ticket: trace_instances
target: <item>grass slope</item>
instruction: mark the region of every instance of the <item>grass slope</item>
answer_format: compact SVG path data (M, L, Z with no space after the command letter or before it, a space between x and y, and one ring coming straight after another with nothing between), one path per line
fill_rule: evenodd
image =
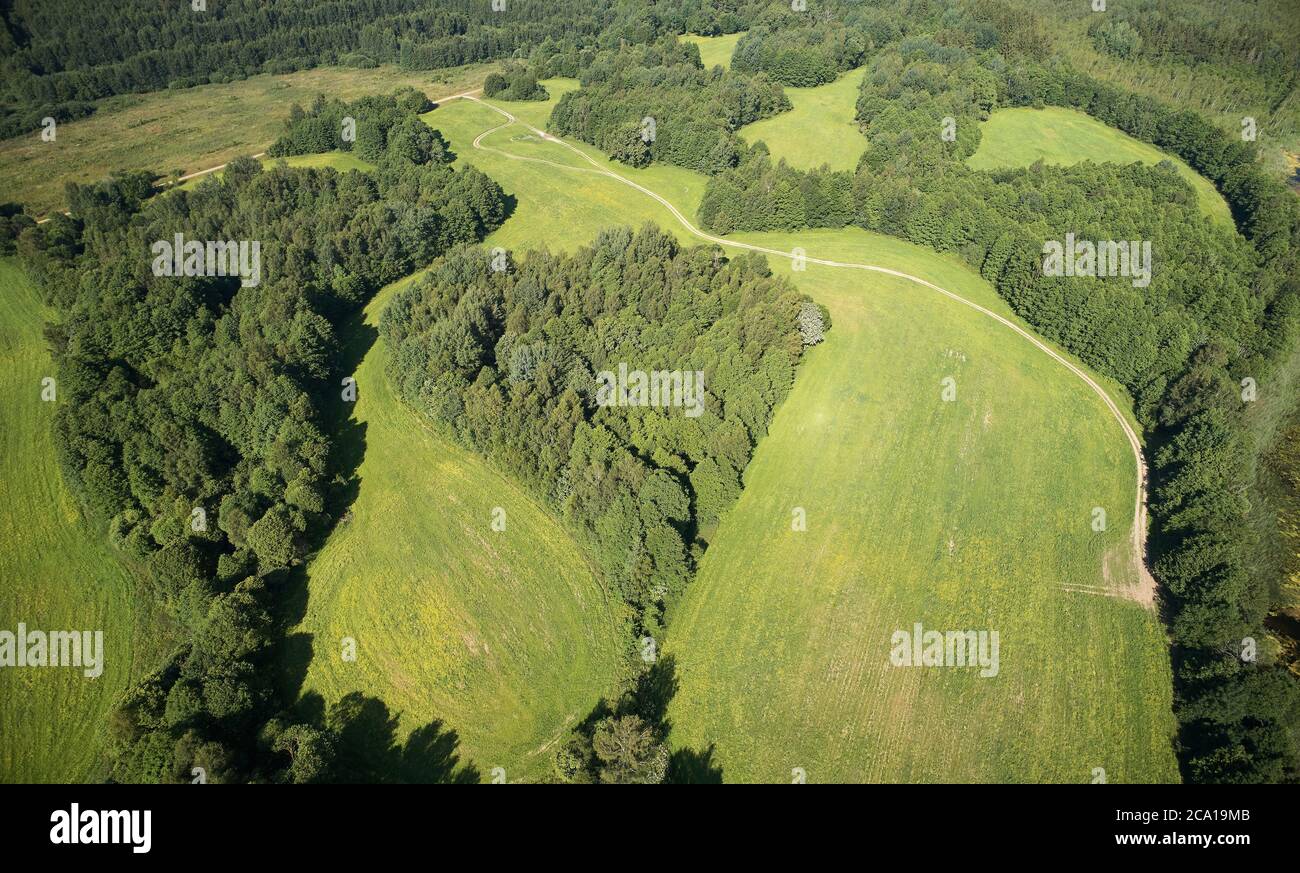
M536 502L478 457L432 434L390 390L384 372L385 348L377 339L356 371L358 398L354 418L365 434L359 493L351 521L339 527L309 566L309 601L298 632L313 635L313 654L304 688L333 702L352 690L379 697L401 718L400 736L438 719L460 735L460 760L474 763L486 779L492 767L505 767L509 781L543 778L549 772L552 745L610 689L621 663L620 605L608 598L575 542ZM354 342L367 343L390 296L407 280L384 289L367 307L364 328L353 332ZM342 638L356 639L358 656L354 663L341 659ZM506 531L495 532L489 527L494 507L505 508Z
M1086 161L1128 164L1135 162L1154 164L1166 158L1175 164L1178 171L1194 188L1200 208L1207 216L1232 226L1231 213L1227 204L1210 181L1202 176L1181 160L1078 111L1059 107L1047 107L1042 109L1012 108L995 111L983 125L980 148L967 160L971 168L987 170L1028 166L1040 159L1048 164L1069 165Z
M854 118L854 106L866 67L845 73L834 82L822 86L807 88L786 87L785 91L793 106L791 111L742 127L738 133L750 144L761 140L766 143L774 161L783 158L790 166L802 169L815 169L825 164L836 170L854 171L867 143Z
M433 99L478 86L493 66L474 65L452 70L418 73L387 66L371 69L321 68L284 75L258 75L243 81L136 95L122 95L101 101L95 116L59 125L55 142L42 142L39 132L0 142L0 202L15 201L26 205L30 213L38 215L65 208L64 184L69 181L84 183L106 178L112 170L134 168L166 174L181 168L183 175L222 164L239 155L261 153L279 136L292 103L309 106L319 93L346 100L391 91L403 85L418 87Z
M693 34L687 34L679 37L682 41L698 44L702 63L705 69L710 69L715 66L729 68L731 59L736 45L745 32L710 37Z
M743 497L724 520L671 626L666 652L677 656L681 688L670 710L675 745L714 748L726 781L790 781L792 768L803 767L810 781L1090 781L1101 766L1111 782L1176 780L1168 655L1162 627L1154 614L1131 602L1062 588L1123 583L1135 464L1116 423L1084 384L1003 326L910 282L811 265L794 280L833 312L834 329L809 358L749 468ZM749 242L786 249L797 243L818 256L875 263L916 274L1006 315L991 288L959 264L895 240L843 231L742 237ZM891 634L917 623L934 630L998 630L1001 673L985 680L961 669L894 668L889 660ZM1094 534L1089 524L1093 506L1107 509L1108 530ZM807 511L807 532L790 530L795 505ZM956 401L941 401L941 379L956 379Z
M132 580L107 546L88 530L63 484L50 432L55 404L41 402L41 379L55 373L41 333L45 313L34 287L13 259L0 260L0 449L3 484L0 501L0 629L16 632L19 621L30 630L102 630L104 634L104 671L92 680L75 668L0 668L0 783L100 781L105 775L104 736L108 710L133 675L133 662L147 662L152 652L139 651L138 640L148 649L160 649L167 636L155 626L148 635L133 631Z
M812 354L751 465L744 495L722 524L696 580L674 618L665 650L677 657L681 687L671 710L674 744L700 749L713 745L727 781L784 781L799 766L814 780L1092 780L1094 767L1106 768L1109 781L1175 780L1169 663L1163 630L1155 615L1126 600L1067 591L1062 586L1125 586L1135 464L1116 422L1084 384L1008 329L925 288L888 277L811 265L794 280L833 311L835 326L826 345ZM486 146L556 161L559 167L464 148L502 118L481 105L467 104L442 108L428 120L451 137L461 160L479 164L520 200L517 211L498 235L511 243L584 237L611 219L636 224L661 209L631 189L606 193L612 180L573 171L578 159L511 126L483 138ZM932 280L1002 314L1009 312L992 288L958 262L892 239L856 231L743 236L742 240L784 250L800 245L814 256L882 264ZM959 670L894 670L888 664L890 634L917 621L932 629L997 629L1001 636L1002 673L983 681ZM804 534L789 531L793 506L807 509L810 527ZM1089 525L1095 505L1107 508L1109 530L1094 534ZM940 402L940 378L957 378L958 402ZM617 171L675 199L644 172L616 166ZM687 197L677 203L692 214L691 183L668 174Z

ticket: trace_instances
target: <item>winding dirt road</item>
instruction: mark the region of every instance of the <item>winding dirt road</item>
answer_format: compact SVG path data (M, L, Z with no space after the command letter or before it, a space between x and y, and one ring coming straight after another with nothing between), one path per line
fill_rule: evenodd
M509 111L473 96L476 92L467 92L442 100L467 99L494 110L506 119L503 123L478 135L473 142L473 147L512 159L546 164L574 172L592 172L612 179L644 194L664 206L691 235L721 246L764 253L771 256L805 261L830 267L861 270L894 276L923 286L972 309L1012 330L1079 378L1100 398L1118 423L1132 451L1137 471L1133 529L1131 535L1134 571L1137 584L1135 588L1115 589L1108 593L1134 600L1149 608L1155 608L1156 583L1146 566L1146 514L1147 470L1139 436L1105 389L1077 365L1032 334L1009 319L959 295L917 276L878 265L830 260L778 250L715 236L698 228L674 205L656 192L601 165L589 155L572 144L519 120ZM574 167L545 159L515 154L482 144L486 136L516 123L544 140L566 148L590 164L591 168ZM1098 591L1084 591L1079 593L1102 593Z

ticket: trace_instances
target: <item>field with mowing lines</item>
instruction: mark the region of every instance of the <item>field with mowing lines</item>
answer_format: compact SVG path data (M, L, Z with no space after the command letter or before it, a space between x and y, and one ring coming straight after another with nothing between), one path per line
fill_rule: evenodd
M710 69L715 66L729 68L731 58L737 43L744 33L740 32L713 37L687 34L678 38L683 41L698 44L702 63L705 69Z
M32 284L13 259L0 260L0 439L3 485L0 495L0 629L15 632L20 621L30 630L103 630L104 670L93 680L75 668L5 668L0 675L0 783L100 781L106 776L104 745L108 711L140 665L147 670L156 651L164 648L167 636L161 625L140 623L147 633L137 631L132 603L133 580L112 551L82 519L62 480L50 432L55 404L41 401L41 379L55 374L41 333L46 313Z
M1040 159L1048 164L1069 165L1087 161L1126 164L1137 162L1153 164L1168 158L1194 189L1201 212L1232 227L1231 213L1226 203L1211 182L1178 158L1075 110L1057 107L1041 108L1013 108L996 110L983 125L980 148L967 160L970 167L987 170L1028 166Z
M784 781L800 766L815 780L1091 780L1100 766L1112 781L1175 781L1169 664L1164 632L1155 614L1123 596L1137 580L1128 541L1136 465L1117 422L1083 382L1009 329L924 287L897 278L811 265L794 280L832 310L835 326L827 343L811 355L746 476L746 491L719 530L698 577L672 620L665 651L676 656L681 687L670 711L675 746L714 748L727 781ZM812 256L879 264L919 275L1004 315L1009 311L990 287L957 261L887 238L855 231L739 236L744 241L786 251L799 244ZM928 629L1000 631L1000 675L983 680L964 670L894 669L888 662L890 635L919 621ZM509 190L526 191L526 173L573 174L573 200L606 179L518 160ZM511 139L509 127L483 139L485 146L555 157L552 143ZM809 531L789 530L794 506L807 510ZM957 401L940 400L942 378L956 379ZM1097 505L1108 511L1104 533L1090 527ZM462 161L506 159L460 150ZM479 114L480 132L502 122ZM1115 385L1099 379L1113 396L1125 400Z
M179 168L183 175L220 165L239 155L261 153L279 136L293 102L308 108L318 93L349 101L365 95L389 93L404 85L418 87L432 99L478 87L494 65L476 65L434 72L411 72L387 65L373 69L321 68L284 75L259 75L243 81L136 95L122 95L101 101L95 116L59 125L55 142L43 142L37 132L0 142L0 202L15 201L26 205L29 213L38 215L65 208L64 182L96 182L118 169L145 169L166 175Z
M834 326L826 343L811 354L746 474L746 490L722 524L671 626L665 651L676 656L681 688L670 710L675 746L714 747L726 781L790 781L792 768L803 767L810 781L1090 781L1101 766L1111 782L1176 780L1167 642L1156 614L1126 599L1100 593L1133 584L1127 537L1132 520L1134 461L1116 421L1084 383L1004 326L912 282L809 264L796 283L831 309ZM798 243L814 256L874 263L915 274L1006 315L990 287L957 263L898 241L859 232L744 235L743 240L785 250ZM963 669L894 668L889 661L891 635L919 623L933 630L998 630L1001 672L989 679ZM1095 533L1089 525L1096 505L1107 510L1107 531ZM941 401L941 379L955 379L956 401ZM807 513L807 531L791 531L792 508Z
M774 161L784 158L789 165L801 169L816 169L824 164L835 170L854 170L868 143L854 119L854 108L865 67L843 74L834 83L808 88L785 87L785 92L793 105L793 110L740 128L739 135L751 144L760 140L766 143Z
M365 440L359 492L350 521L340 526L308 566L309 592L306 615L294 633L312 635L312 657L304 688L332 703L353 690L378 697L400 718L399 738L437 719L459 734L461 764L473 762L486 779L492 767L503 766L510 781L542 778L550 772L553 745L611 689L624 658L620 602L607 596L575 541L539 504L478 457L434 435L390 390L384 373L385 347L377 339L356 371L358 398L354 416ZM366 308L365 324L352 331L353 341L365 346L389 298L409 279L384 289ZM495 532L489 527L495 506L506 510L506 531ZM341 639L356 639L357 661L341 660Z

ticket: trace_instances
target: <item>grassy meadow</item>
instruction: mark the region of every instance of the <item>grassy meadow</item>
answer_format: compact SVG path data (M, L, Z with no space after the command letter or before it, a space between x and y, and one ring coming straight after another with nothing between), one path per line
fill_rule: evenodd
M740 129L739 135L751 144L760 140L766 143L774 161L784 159L790 166L801 169L815 169L827 164L833 170L854 170L868 143L855 121L855 104L862 79L867 70L863 67L840 76L836 81L822 86L806 88L785 87L785 92L793 105L793 109L774 117L761 120Z
M555 518L482 459L433 434L390 390L385 374L385 346L376 338L356 370L358 398L353 418L364 448L359 491L348 522L340 525L308 566L308 610L295 633L311 635L312 655L304 689L332 703L353 690L382 699L400 720L399 737L438 720L459 734L461 763L473 763L486 779L492 767L505 767L509 781L540 779L550 772L552 748L614 684L625 658L620 602L608 596L579 547ZM350 341L363 347L374 337L379 317L392 296L409 279L386 288L369 304ZM345 636L356 640L357 659L348 663L340 657ZM505 509L505 531L493 531L491 524L496 507Z
M731 59L736 45L745 32L715 36L702 36L694 34L687 34L679 37L680 40L698 45L702 63L705 69L710 69L715 66L729 68Z
M29 214L42 215L64 208L64 182L96 182L118 169L144 169L167 175L178 169L185 175L219 165L239 155L262 153L279 135L293 102L308 108L318 93L349 100L370 94L387 93L406 85L421 88L433 99L477 87L494 66L476 65L433 72L412 72L389 66L367 69L325 67L284 75L258 75L242 81L104 99L93 116L59 125L55 142L42 142L38 132L0 142L0 202L23 202Z
M1232 217L1227 203L1210 182L1177 157L1132 137L1079 111L1060 107L1010 108L995 111L982 126L982 137L980 147L967 161L972 168L986 170L1028 166L1039 160L1047 164L1068 165L1082 162L1130 164L1136 162L1153 164L1168 158L1194 189L1201 212L1232 227Z
M4 484L0 496L0 629L15 633L21 621L29 630L103 630L103 673L92 680L75 667L9 668L0 672L0 783L101 781L106 774L104 745L108 711L130 680L166 644L166 631L153 618L137 627L132 578L98 532L87 526L63 483L50 432L55 404L41 401L42 379L55 373L41 332L47 314L33 285L13 259L0 259L0 456Z
M444 134L457 157L457 166L472 164L491 176L515 201L515 210L506 224L487 239L487 245L521 250L546 246L555 251L570 250L590 240L603 228L623 224L638 226L651 220L685 240L693 240L663 206L623 184L590 171L592 166L558 143L545 141L516 123L483 137L483 149L473 149L473 141L481 134L507 122L505 118L485 104L463 100L451 102L421 117ZM694 214L703 195L705 177L680 168L657 164L639 171L611 161L589 145L573 143L596 161L663 195L689 216ZM578 85L575 80L544 80L551 99L531 102L492 101L527 123L545 131L551 110L562 94Z
M1111 782L1176 780L1167 643L1158 616L1135 603L1099 592L1132 583L1127 536L1132 520L1133 459L1116 422L1087 386L1028 342L974 311L905 280L810 264L800 274L779 263L805 291L830 308L834 325L825 344L812 352L745 475L746 489L720 528L671 624L665 652L676 657L681 687L669 712L676 747L713 748L725 781L789 782L793 768L804 768L809 781L1091 781L1098 766ZM1003 314L991 288L961 264L896 240L854 231L743 235L745 241L783 250L800 244L813 256L874 263L916 274ZM926 630L997 630L1001 639L998 676L979 679L976 670L897 668L890 663L891 635L921 622ZM1108 511L1106 532L1089 527L1096 505ZM806 512L807 531L791 530L794 507ZM945 377L955 379L956 400L940 399Z
M813 781L1091 781L1100 767L1111 782L1176 780L1167 640L1156 614L1122 597L1104 596L1133 582L1127 536L1133 512L1134 460L1117 423L1087 385L1005 326L915 283L880 274L808 264L802 273L774 257L771 266L830 309L834 324L826 343L812 350L745 476L745 492L719 526L697 577L673 615L664 651L676 658L680 686L669 710L674 746L712 750L726 781L789 781L798 767ZM623 606L607 594L580 546L543 506L484 460L433 434L389 389L375 325L400 283L381 291L347 335L359 362L351 435L361 460L353 509L307 566L308 600L295 634L312 645L302 690L331 702L354 690L382 699L399 719L401 736L437 720L459 735L461 760L516 781L546 778L555 744L623 674L627 639ZM0 622L130 628L129 579L78 527L66 497L52 498L58 478L41 403L35 403L43 357L34 295L7 264L0 310L11 410L3 417L8 481L22 484L0 500L0 535L36 547L5 551ZM610 225L655 222L689 244L698 243L664 206L478 102L461 99L423 116L450 142L459 164L479 166L513 196L513 213L485 245L571 251ZM91 696L84 685L43 691L37 706L0 684L0 733L21 722L25 735L17 761L1 760L0 776L92 774L108 689L124 685L130 648L115 656ZM990 286L955 259L858 229L737 237L782 251L803 246L809 256L878 264L918 275L1006 316L1009 311ZM798 96L795 111L744 130L789 160L803 144L850 169L866 143L852 126L858 72ZM893 668L889 636L918 622L931 630L994 630L1000 634L1000 672L990 679L959 669ZM693 220L704 188L703 176L665 165L634 171L574 142L601 165L662 195ZM191 170L266 147L293 101L264 98L271 127L255 141L193 161ZM556 100L578 83L556 78L547 101L496 103L543 131ZM82 738L54 735L52 710L80 706ZM1097 149L1083 124L1061 159L1082 160ZM699 41L711 58L730 57L734 36ZM1098 505L1109 515L1105 532L1089 526ZM335 153L308 159L335 167L352 156ZM105 636L110 652L130 639L121 629ZM340 657L345 636L357 641L357 660ZM506 531L491 529L493 507L505 509ZM857 136L856 151L831 144L841 133ZM795 507L806 512L807 531L790 529ZM947 377L955 379L956 400L940 399ZM1128 401L1113 384L1099 379L1122 406ZM147 154L129 163L167 166Z

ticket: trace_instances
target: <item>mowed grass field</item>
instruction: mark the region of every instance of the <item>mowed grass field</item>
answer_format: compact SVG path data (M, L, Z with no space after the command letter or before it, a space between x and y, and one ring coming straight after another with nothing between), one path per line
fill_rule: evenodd
M746 491L722 524L687 597L672 618L665 651L676 657L681 686L670 710L675 746L714 750L726 781L787 781L799 766L815 781L992 780L1090 782L1101 767L1113 782L1176 780L1167 643L1158 616L1132 601L1100 592L1120 592L1134 581L1128 541L1136 465L1118 424L1084 382L1003 325L915 283L876 274L811 265L801 274L774 257L773 264L831 309L835 324L826 344L813 351L746 475ZM607 179L565 168L582 163L513 126L484 137L484 146L559 162L558 167L463 148L503 119L483 106L465 103L442 108L426 119L452 138L461 160L479 164L519 198L518 210L498 235L513 242L555 241L557 220L581 237L609 218L635 224L663 209L631 189L606 195ZM892 239L857 231L746 235L737 239L785 251L801 245L810 256L875 263L921 276L1002 314L1010 312L991 287L957 261ZM917 623L936 630L998 630L1000 637L1000 675L982 680L969 670L897 669L889 664L890 636ZM685 196L678 208L693 215L692 184L667 174ZM673 199L644 173L606 164ZM1098 505L1108 512L1108 530L1094 533L1090 524ZM790 531L795 506L807 512L807 532ZM942 378L956 379L957 400L941 401ZM1123 405L1128 401L1114 384L1099 380Z
M554 744L612 688L626 656L621 602L608 596L579 547L555 518L484 460L429 432L418 416L391 393L385 374L386 348L377 339L356 370L358 397L354 418L364 433L364 458L359 469L360 487L350 521L340 526L309 565L307 613L294 633L312 635L312 656L304 688L332 703L353 690L382 699L400 720L398 738L438 720L459 734L461 764L474 763L486 782L493 767L504 767L510 781L542 779L550 772ZM392 295L410 279L384 289L366 308L365 324L373 328ZM357 659L348 663L341 658L343 637L356 640ZM495 532L491 524L495 507L505 510L506 530ZM367 330L358 330L352 341L364 343Z
M239 155L262 153L280 134L293 102L308 108L318 94L349 100L367 95L389 93L401 86L416 86L435 99L479 86L493 65L474 65L450 70L411 73L389 65L373 69L321 68L284 75L260 75L242 81L137 95L122 95L101 101L97 114L58 126L55 142L43 142L37 132L0 142L0 202L23 202L30 214L41 215L65 208L64 182L96 182L118 169L144 169L166 175L178 168L185 175L219 165Z
M736 45L745 32L710 37L693 34L688 34L678 37L681 41L693 43L699 46L701 60L705 69L710 69L715 66L729 68L731 59Z
M983 123L981 145L967 161L972 168L987 170L1028 166L1039 160L1047 164L1070 165L1086 161L1130 164L1134 162L1154 164L1168 158L1194 189L1200 209L1209 217L1232 226L1232 217L1227 203L1210 182L1177 157L1132 137L1081 112L1059 107L1013 108L997 110Z
M805 273L789 272L802 289L830 308L835 327L809 357L747 471L745 492L721 526L671 624L665 652L676 657L681 687L669 711L675 746L714 749L725 781L790 782L793 768L804 768L808 781L1091 781L1100 766L1110 782L1176 780L1169 664L1164 630L1155 614L1129 600L1091 592L1132 583L1127 535L1132 521L1134 461L1117 423L1087 386L1028 342L975 311L905 280L809 264ZM805 247L810 255L879 264L920 276L1006 315L990 288L961 265L895 240L844 231L742 237L773 248ZM973 668L896 668L890 663L891 635L919 622L928 630L998 630L1000 667L997 677L981 678ZM1098 505L1107 511L1107 531L1095 533L1089 524ZM807 531L791 530L793 507L806 511ZM956 400L942 401L942 379L955 379Z
M854 170L868 144L854 117L856 100L866 67L847 72L831 84L810 88L786 87L785 91L793 106L791 111L740 128L739 135L751 144L761 140L766 143L774 161L784 159L790 166L802 169L815 169L827 164L833 170Z
M98 678L86 678L80 668L0 668L0 783L101 781L106 775L104 745L107 717L117 695L125 689L137 665L151 666L150 659L168 640L164 627L153 626L147 635L136 629L132 594L133 580L110 549L82 519L62 480L50 431L56 404L41 401L42 379L55 373L41 333L46 314L34 287L13 259L0 259L0 464L4 482L0 495L0 629L15 633L21 621L30 630L103 630L104 670Z

